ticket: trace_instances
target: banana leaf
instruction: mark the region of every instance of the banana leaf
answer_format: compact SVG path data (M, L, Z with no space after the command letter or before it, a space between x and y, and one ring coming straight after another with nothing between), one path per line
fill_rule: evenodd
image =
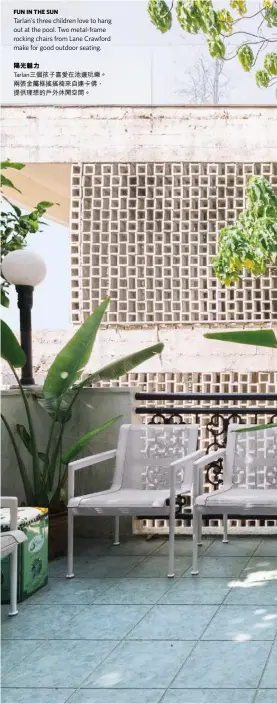
M28 505L33 506L35 501L35 494L31 485L28 475L27 469L22 459L16 442L11 428L8 422L3 414L1 414L1 418L7 431L11 441L12 446L14 450L16 456L21 477Z
M58 422L66 421L70 420L71 415L71 411L69 407L69 400L63 399L59 401L57 399L45 398L36 397L36 401L43 410L47 412L50 418L54 419Z
M9 298L4 289L2 285L1 287L1 305L6 308L9 308L10 301Z
M110 427L118 420L123 417L120 415L106 422L100 426L91 431L74 443L64 456L62 458L62 462L66 465L77 457L80 452L85 446L94 436Z
M203 336L208 339L212 339L221 341L232 342L247 345L261 346L271 348L277 348L277 339L273 330L245 330L241 331L233 331L213 333L207 333Z
M237 429L231 432L241 433L254 432L260 430L266 430L272 428L277 428L277 423L272 423L270 424L264 424L252 426L253 427L243 428Z
M26 362L26 357L25 353L19 344L14 334L7 324L1 319L1 357L12 367L16 368L20 368L24 366Z
M25 447L28 451L31 455L32 453L32 443L30 434L28 432L25 427L21 424L17 424L16 427L17 432ZM39 452L38 451L38 456L40 460L45 461L45 453Z
M157 344L149 347L120 359L104 367L88 376L84 381L77 385L78 389L91 383L95 383L101 380L112 380L117 379L131 371L132 369L150 359L157 354L161 354L164 347L163 343L157 343Z
M49 370L43 388L44 397L60 399L72 386L80 376L90 358L97 333L100 325L109 303L110 299L108 298L102 302L82 325L57 356Z

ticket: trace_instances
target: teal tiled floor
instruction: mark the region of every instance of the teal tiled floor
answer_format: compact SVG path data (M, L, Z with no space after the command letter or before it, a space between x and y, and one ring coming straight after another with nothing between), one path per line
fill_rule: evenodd
M66 564L64 558L51 563L49 585L19 606L19 615L13 619L7 618L8 607L2 607L2 683L1 700L3 704L68 702L96 704L166 702L189 704L242 704L250 702L262 704L277 704L277 538L236 538L224 546L220 540L205 539L199 561L200 573L197 578L190 575L191 539L178 538L176 549L176 578L170 581L165 577L167 568L167 545L162 539L134 539L115 548L108 544L85 540L77 545L74 580L65 580Z

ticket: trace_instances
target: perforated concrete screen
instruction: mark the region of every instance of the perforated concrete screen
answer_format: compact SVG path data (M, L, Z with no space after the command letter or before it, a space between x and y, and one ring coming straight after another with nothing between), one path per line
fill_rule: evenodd
M110 325L185 324L268 322L277 320L277 272L255 279L249 275L230 289L223 288L216 279L212 269L212 259L217 250L218 231L224 226L234 223L245 204L245 187L249 176L254 174L266 176L277 189L277 163L147 163L131 163L74 165L72 172L72 322L79 325L108 293L112 299L105 322Z
M209 394L218 393L247 393L252 394L265 393L275 393L277 386L277 372L233 372L218 373L203 372L185 373L171 372L164 373L160 372L146 373L133 372L121 377L120 380L99 383L95 386L110 387L124 386L127 387L134 387L138 390L148 393L175 393L179 392L186 393L196 393L200 392ZM261 406L272 405L272 402L261 401ZM155 406L156 402L147 401L147 405ZM162 406L170 405L163 401ZM226 402L222 401L220 403L224 406ZM249 405L253 405L253 401L249 401ZM207 405L207 400L201 403ZM194 403L198 405L199 401ZM227 406L231 403L227 402Z

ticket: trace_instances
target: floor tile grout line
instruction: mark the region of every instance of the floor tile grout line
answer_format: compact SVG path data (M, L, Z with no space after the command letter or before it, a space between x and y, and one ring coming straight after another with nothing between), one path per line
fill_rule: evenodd
M26 653L20 661L20 663L16 663L11 666L8 670L5 670L5 676L11 672L14 668L15 667L26 659L29 655L29 653ZM43 645L48 641L48 639L44 639L36 646L32 652L36 652ZM1 638L1 650L2 648L2 642L7 642L12 641L13 643L15 639L8 639L6 640ZM1 680L2 678L2 668L1 666ZM34 638L33 640L38 640Z
M262 542L262 537L259 541L259 542L252 556L253 557L255 557L256 553Z
M255 549L254 552L251 556L250 556L243 569L239 574L238 577L233 579L233 581L238 581L242 573L249 563L250 559L251 560L255 553ZM235 588L234 585L233 585L225 596L223 600L222 605L226 605L225 601L233 589ZM258 545L259 545L261 541L260 541ZM257 547L256 550L258 547L257 545Z
M5 689L28 689L41 690L39 689L51 690L56 689L54 690L72 689L73 691L70 696L74 696L72 695L81 688L74 689L74 687L68 687L64 686L60 687L52 686L46 686L42 687L30 686L5 685ZM116 690L111 687L83 687L82 689L89 691L94 690L104 689L110 691L125 691L134 690L139 691L143 688L139 687L134 687L124 687L116 688ZM234 690L239 689L243 691L256 690L256 687L213 687L210 686L203 688L208 690L223 689L231 692ZM176 687L172 689L177 689L181 691L185 689L193 692L199 688L192 687ZM152 685L151 687L147 686L142 689L148 689L157 690L164 688L159 686L157 687ZM269 688L260 688L261 691L266 691L269 689L277 690L277 687L271 687ZM167 690L161 695L164 696Z
M116 649L120 644L123 641L117 641L116 645L112 648L106 656L96 665L85 679L81 682L79 686L76 690L75 693L81 690L86 681L90 678L98 667L103 665L105 661Z
M182 665L179 669L175 676L166 690L166 691L163 696L165 696L165 695L171 687L171 686L178 675L182 668L185 664L188 658L186 658ZM189 658L191 654L192 654L195 649L197 645L200 641L200 638L199 638L192 649L188 656ZM238 577L240 577L240 576L243 571L247 566L248 565L251 558L249 558L246 563L244 567L239 574ZM216 612L217 613L222 604L220 604L220 605ZM274 640L273 643L274 645Z
M120 644L122 642L126 641L128 636L132 631L143 619L154 607L155 606L159 605L159 602L162 597L159 597L158 601L157 601L153 604L147 605L149 604L144 604L144 606L151 606L148 610L142 617L135 626L134 626L125 634L124 638L118 641L114 647L108 654L101 662L97 664L96 668L97 668L105 662L107 656L108 658ZM191 651L188 657L190 656L190 655L194 650L194 648L201 639L206 630L209 626L211 622L223 604L224 604L225 600L230 593L233 588L231 586L227 593L223 598L223 599L219 605L218 603L218 608L215 613L212 617L211 620L204 630L202 634L195 643L195 645ZM76 618L87 606L91 606L95 605L100 606L105 604L95 604L95 602L91 602L90 604L74 604L77 606L81 607L84 607L79 609L78 614L74 614L70 620L69 618L68 624L71 623L72 619ZM259 543L254 552L251 556L244 556L248 558L245 565L239 574L238 577L239 578L244 570L245 570L250 561L255 555L256 551L257 551L259 546L262 542L260 540ZM114 578L116 583L116 584L120 584L120 582L129 577L130 573L135 568L134 566L129 570L121 577L123 578L116 577ZM143 561L150 557L155 555L155 554L159 549L160 548L155 548L151 553L147 553L147 555L141 556L143 558L137 562L137 565L142 564ZM276 637L275 640L273 640L271 649L270 649L266 663L264 667L263 672L259 681L259 686L260 685L263 674L266 667L272 651ZM181 579L182 579L182 575L175 580L173 584L169 584L169 585L165 592L163 596L169 592L172 588L174 583L175 583ZM164 697L166 693L173 683L176 676L178 675L175 675L174 679L161 696L160 702L163 697ZM38 645L34 650L34 652L41 647L43 643L47 642L44 637L44 639ZM82 686L82 682L79 687L77 689L71 688L74 689L74 693L80 690ZM106 589L106 593L107 593L113 588L111 585ZM206 554L206 553L209 548L209 546L207 546L205 550L202 554L201 556ZM58 604L48 604L46 605L50 607L60 605ZM101 581L105 581L105 578L98 577L100 578L95 578L95 579L99 579ZM258 687L256 693L254 696L256 698L259 687L258 685ZM60 577L58 577L57 580L58 581L64 578ZM194 606L200 606L200 604L191 604ZM185 657L185 661L181 667L183 667L183 666L187 660ZM153 579L148 577L147 577L143 579ZM12 667L8 672L10 672L14 668ZM187 572L189 568L185 570L185 574ZM71 606L71 604L66 604L66 606ZM170 606L170 604L165 604L165 606ZM125 688L128 689L132 689L132 687L128 687L130 688ZM95 668L94 668L91 674L94 672ZM251 604L251 607L256 606ZM159 642L160 638L156 640ZM15 640L13 639L6 639L9 640ZM179 604L175 604L176 607ZM235 605L229 605L232 606L237 606ZM134 557L133 555L129 557ZM173 639L168 639L169 641ZM259 606L260 606L260 604L256 605ZM25 660L25 657L22 659ZM225 557L229 557L231 556L227 556ZM50 639L48 639L48 643ZM74 640L78 640L80 639L76 639ZM139 639L142 643L141 639ZM71 694L69 698L71 698ZM155 579L159 579L159 576L158 578ZM215 606L214 603L213 606ZM90 677L90 675L87 676ZM236 557L235 555L234 558ZM263 557L262 555L261 558ZM51 578L54 579L56 578ZM228 579L230 578L225 578ZM133 605L135 604L130 604ZM205 605L207 604L202 604ZM110 641L105 641L108 642ZM217 642L219 641L214 641Z
M118 640L118 641L113 649L109 651L109 652L105 658L99 663L98 664L90 673L80 684L75 693L79 691L82 687L83 684L91 677L93 673L99 666L104 664L105 661L116 649L124 640L126 636L122 639ZM140 564L144 561L142 559L136 564ZM128 575L131 571L130 569L130 572L126 572L126 574L123 578ZM145 613L149 613L150 610L151 612L151 607L150 609ZM147 614L144 614L143 618ZM147 555L145 559L148 557ZM140 619L139 623L142 619Z
M178 675L182 668L185 664L187 660L193 652L199 642L199 639L198 639L188 655L185 659L181 666L175 674L173 678L166 689L160 700L161 703L164 697L167 693L174 681ZM215 541L212 541L212 545L213 543Z
M187 661L188 659L194 651L196 647L199 642L199 640L197 640L191 650L188 654L185 659L182 663L178 670L175 674L173 678L168 686L165 691L163 695L164 697L166 693L167 695L168 690L171 689L171 686L183 667Z
M269 651L268 656L267 658L263 669L258 683L257 690L260 688L260 685L264 674L270 658L274 647L275 645L276 639L273 639L270 650ZM269 642L271 641L266 641Z

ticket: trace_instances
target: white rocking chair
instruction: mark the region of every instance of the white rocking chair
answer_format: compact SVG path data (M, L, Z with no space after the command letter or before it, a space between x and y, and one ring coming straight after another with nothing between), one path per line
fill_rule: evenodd
M228 520L228 515L261 516L267 516L277 518L277 427L269 427L265 429L255 430L255 426L245 426L237 424L230 424L228 431L226 448L211 452L195 462L193 474L194 487L193 494L193 557L192 574L198 574L198 546L201 542L202 515L218 514L223 516L223 542L228 542L227 526ZM203 494L203 468L219 458L223 458L223 483L220 489ZM253 432L235 432L244 428L253 428ZM200 494L197 494L200 487Z
M69 463L68 471L68 578L74 577L73 568L73 544L74 516L88 515L115 516L115 544L119 544L119 516L169 516L169 558L168 577L174 577L174 548L176 495L190 495L192 488L193 461L203 455L205 451L196 451L198 432L198 425L165 424L151 424L147 425L121 425L117 450L108 451ZM115 472L110 490L75 497L74 477L76 471L116 457Z
M18 545L26 541L27 537L23 531L17 529L17 521L18 499L15 497L1 497L1 508L10 508L10 531L4 532L1 533L1 560L11 554L10 571L10 609L9 616L13 616L18 613L17 606L17 578L18 570L17 566L18 552Z

